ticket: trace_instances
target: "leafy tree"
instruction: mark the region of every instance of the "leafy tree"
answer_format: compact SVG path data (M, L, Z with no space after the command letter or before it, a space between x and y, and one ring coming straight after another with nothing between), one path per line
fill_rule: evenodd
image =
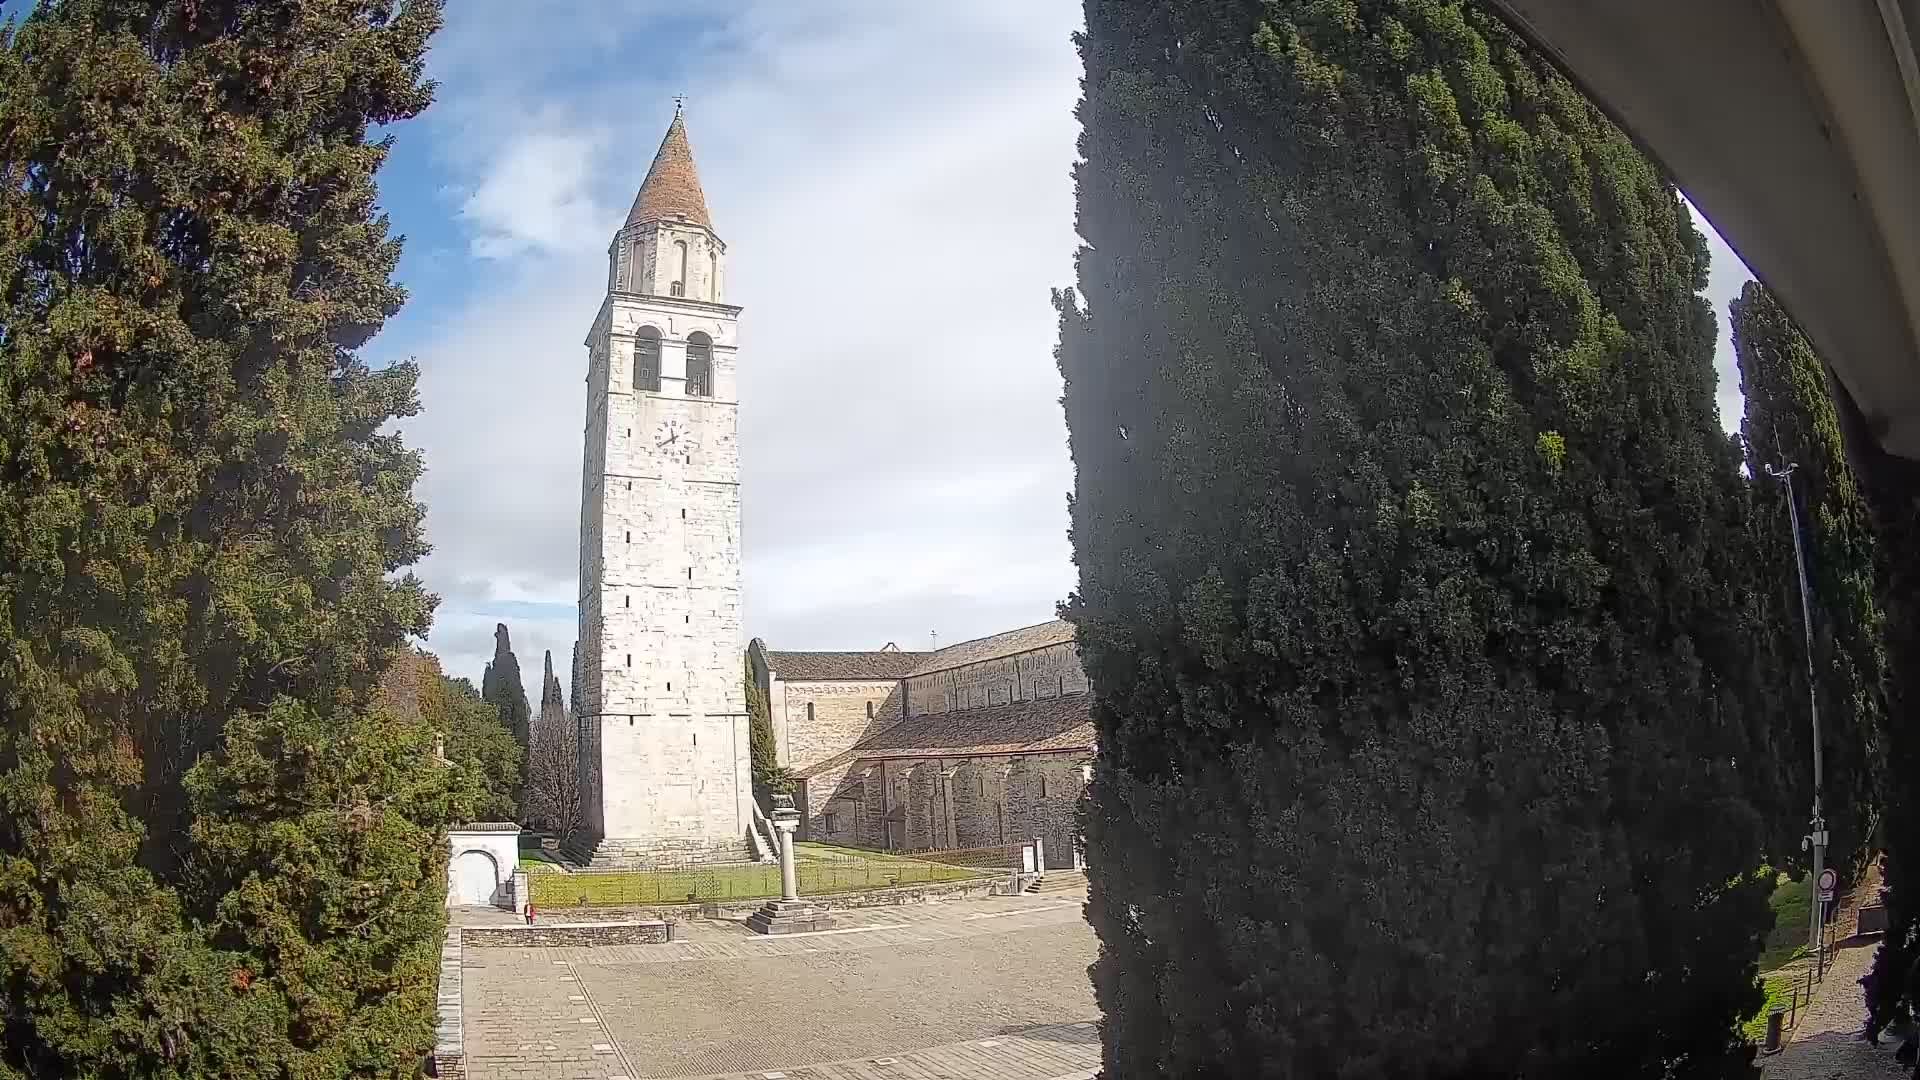
M1847 879L1860 870L1867 858L1879 804L1879 733L1884 721L1879 607L1874 597L1873 544L1867 506L1845 458L1837 413L1827 390L1823 365L1794 323L1764 286L1750 281L1730 309L1746 409L1743 427L1750 476L1759 488L1756 515L1766 608L1766 670L1775 676L1756 708L1770 708L1776 717L1767 727L1783 736L1766 757L1784 768L1777 793L1772 860L1777 865L1799 864L1811 801L1812 741L1808 713L1807 662L1790 514L1782 484L1768 475L1767 467L1794 462L1793 491L1799 502L1812 601L1814 656L1822 731L1825 817L1831 834L1830 861Z
M522 783L523 751L498 722L494 708L482 699L469 680L446 677L436 656L413 649L399 655L382 680L380 700L394 708L415 711L442 741L441 752L446 762L457 770L451 784L458 822L513 820L515 809L513 793Z
M545 661L541 710L533 728L528 760L527 793L527 815L529 823L550 832L563 842L583 824L582 794L579 782L578 741L575 727L562 698L562 692L548 651Z
M425 109L424 50L441 17L438 0L358 0L298 5L240 0L56 0L0 33L0 1076L401 1075L430 1043L451 791L423 723L371 702L383 669L407 635L426 632L433 601L404 569L426 551L412 488L422 465L389 426L417 409L412 365L371 370L356 353L404 300L391 278L401 247L376 207L374 176L392 143L367 137Z
M1063 398L1077 473L1071 527L1081 584L1067 605L1093 685L1100 751L1086 825L1107 1075L1744 1077L1752 1059L1734 1026L1761 1004L1752 963L1767 921L1761 814L1749 798L1756 721L1745 709L1758 600L1751 575L1748 491L1716 414L1705 244L1671 185L1579 93L1489 14L1460 0L1086 0L1077 293L1061 294Z

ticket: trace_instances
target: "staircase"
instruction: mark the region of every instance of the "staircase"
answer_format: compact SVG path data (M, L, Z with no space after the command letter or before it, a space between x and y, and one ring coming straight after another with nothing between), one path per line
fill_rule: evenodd
M1023 892L1032 895L1045 895L1077 892L1085 889L1087 882L1085 872L1081 870L1070 870L1066 871L1052 871L1042 874L1028 883Z
M752 818L748 827L748 841L753 858L760 863L774 863L778 861L778 850L773 841L774 830L755 799L751 802L752 808Z

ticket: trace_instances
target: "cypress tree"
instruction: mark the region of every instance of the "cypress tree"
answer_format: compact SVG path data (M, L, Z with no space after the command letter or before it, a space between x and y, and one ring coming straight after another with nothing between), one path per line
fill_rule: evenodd
M567 712L549 650L545 655L541 709L533 728L527 759L526 795L527 821L532 826L550 831L564 841L581 825L582 813L578 776L577 739L574 726Z
M756 797L765 803L773 793L788 793L793 785L787 771L778 764L776 739L771 725L769 702L759 686L749 657L744 666L744 684L750 724L750 762L753 785Z
M495 633L496 650L493 659L483 672L482 697L494 705L500 722L524 748L529 743L531 711L524 688L517 658L512 649L509 631L504 623L497 623Z
M406 636L426 632L433 601L403 569L426 551L412 488L421 462L387 426L417 410L412 365L371 370L356 353L404 300L391 278L401 248L376 205L375 177L392 139L367 137L427 107L423 54L441 16L438 0L290 4L239 0L63 0L37 5L0 46L0 1076L400 1075L430 1043L451 793L420 718L373 702L382 673Z
M1882 614L1884 719L1879 743L1883 756L1882 834L1888 859L1882 894L1888 926L1866 982L1870 1033L1876 1037L1887 1026L1920 1013L1920 562L1912 554L1920 549L1920 462L1886 453L1880 446L1874 425L1853 401L1844 386L1828 372L1828 384L1855 476L1867 506L1874 539L1875 594Z
M1798 863L1811 803L1812 747L1805 640L1790 514L1783 485L1767 473L1768 467L1793 462L1792 491L1798 502L1812 603L1815 672L1822 731L1825 818L1831 838L1828 861L1849 881L1867 857L1879 804L1879 733L1884 721L1879 607L1874 597L1873 542L1866 504L1848 464L1823 365L1803 335L1764 285L1750 281L1731 305L1730 315L1745 404L1743 435L1748 453L1748 472L1756 488L1756 524L1767 632L1761 643L1769 656L1770 690L1757 705L1777 714L1768 726L1781 736L1769 756L1784 767L1773 808L1773 861L1780 866Z
M1067 605L1094 688L1099 751L1086 826L1107 1076L1736 1076L1751 1067L1734 1025L1761 1004L1752 963L1768 920L1746 710L1754 598L1737 446L1717 429L1705 244L1672 187L1588 102L1490 15L1458 0L1087 0L1077 293L1061 294L1064 403L1077 475L1071 521L1080 586Z

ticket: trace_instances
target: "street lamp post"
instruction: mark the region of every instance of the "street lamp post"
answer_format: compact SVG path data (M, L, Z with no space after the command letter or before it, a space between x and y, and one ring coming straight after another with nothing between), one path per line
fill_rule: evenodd
M1803 619L1813 750L1813 798L1809 834L1803 838L1803 850L1811 849L1811 883L1813 895L1810 935L1810 946L1818 969L1824 966L1821 938L1824 908L1818 893L1828 838L1822 811L1823 771L1823 751L1815 674L1814 641L1811 617L1811 598L1793 480L1797 465L1790 462L1783 466L1767 465L1766 472L1783 483L1788 502Z

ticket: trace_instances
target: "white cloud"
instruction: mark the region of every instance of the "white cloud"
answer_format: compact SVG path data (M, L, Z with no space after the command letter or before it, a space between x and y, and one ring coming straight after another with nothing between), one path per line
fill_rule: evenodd
M419 354L426 411L406 431L429 455L423 488L435 550L420 571L445 599L431 643L452 670L478 679L497 619L509 622L526 671L550 648L563 672L573 638L584 361L583 338L604 291L604 247L653 156L678 92L688 94L689 133L717 229L730 245L732 301L744 305L741 360L746 629L787 648L926 646L930 630L949 642L1045 619L1075 582L1065 525L1071 473L1051 351L1057 333L1048 288L1072 283L1077 60L1069 38L1080 22L1075 0L902 4L889 0L731 0L698 13L652 0L554 0L533 19L504 0L471 0L455 7L431 62L442 93L426 121L470 249L471 300L429 328L402 321L380 346ZM1715 236L1712 297L1721 324L1745 272ZM1737 378L1724 354L1719 395L1724 422L1738 426Z
M509 623L525 671L550 647L566 670L575 588L585 333L604 291L604 247L649 163L680 91L689 94L688 126L716 227L730 245L732 302L743 303L741 371L746 629L788 648L922 646L933 629L947 642L1045 619L1073 584L1064 502L1070 483L1048 288L1070 283L1078 63L1069 38L1080 22L1077 2L913 5L847 0L796 6L772 0L733 2L698 24L637 0L552 3L533 21L498 0L459 4L432 60L441 98L427 121L474 258L472 299L430 328L402 321L380 344L419 355L425 411L405 431L429 456L421 492L435 549L420 571L444 601L431 642L452 671L478 678L497 619Z
M528 253L587 253L605 244L604 225L610 214L589 195L593 166L600 147L597 139L583 134L532 131L517 133L501 149L462 206L459 217L472 229L472 253L481 258L504 260Z

